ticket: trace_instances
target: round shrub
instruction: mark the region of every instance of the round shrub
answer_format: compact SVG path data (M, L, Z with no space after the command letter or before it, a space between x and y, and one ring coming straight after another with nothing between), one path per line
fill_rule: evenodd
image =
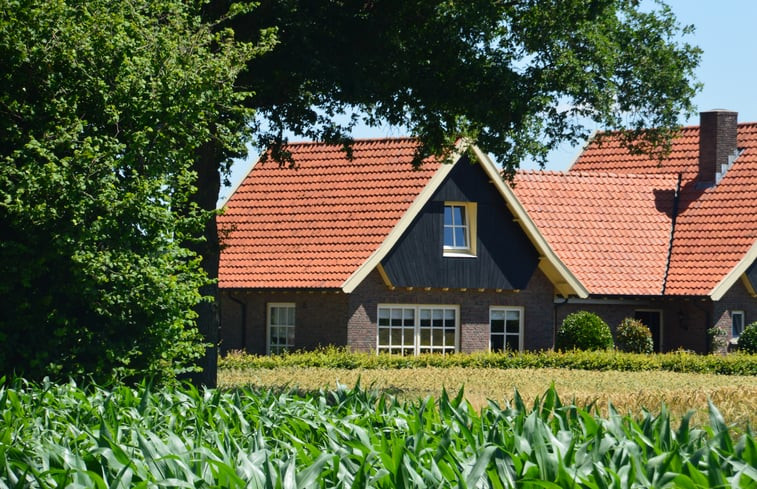
M560 350L569 350L573 349L588 350L600 350L614 348L613 339L609 326L600 317L593 313L586 311L580 311L570 314L566 317L557 333L556 340L556 348Z
M652 335L648 327L639 320L632 318L624 318L618 326L616 336L616 345L619 350L624 352L639 353L653 353L654 347Z
M743 332L739 335L738 344L738 349L746 353L750 353L754 354L757 353L757 322L753 322L744 328Z

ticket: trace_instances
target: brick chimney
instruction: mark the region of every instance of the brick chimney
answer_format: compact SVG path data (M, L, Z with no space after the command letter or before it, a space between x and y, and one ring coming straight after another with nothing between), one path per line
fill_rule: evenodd
M699 169L698 178L699 183L708 186L717 184L735 159L739 152L737 146L737 112L720 109L717 109L700 113Z

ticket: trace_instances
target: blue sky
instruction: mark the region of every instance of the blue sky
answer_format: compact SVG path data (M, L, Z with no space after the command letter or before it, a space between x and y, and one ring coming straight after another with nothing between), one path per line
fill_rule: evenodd
M720 108L738 111L740 122L757 122L757 0L666 0L682 25L694 24L696 32L686 39L703 50L701 62L697 72L697 79L705 85L694 101L698 111ZM566 170L580 149L566 145L551 153L546 170ZM232 189L244 177L258 156L254 149L247 160L236 162L232 172ZM405 135L400 129L386 128L358 128L354 137L379 137ZM698 125L698 116L680 120L683 125ZM523 168L533 168L533 164L525 163Z

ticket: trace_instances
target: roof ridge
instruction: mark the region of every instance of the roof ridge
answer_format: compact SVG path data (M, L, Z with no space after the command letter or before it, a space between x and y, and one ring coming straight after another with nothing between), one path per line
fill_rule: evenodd
M379 137L357 138L352 139L353 144L383 142L398 142L402 141L415 142L419 142L418 138L410 136L399 136L395 137ZM341 146L341 143L328 143L321 141L295 141L293 142L288 142L283 146Z
M565 176L588 177L604 177L628 179L628 178L651 179L664 179L677 178L678 172L662 173L630 173L603 171L581 170L572 171L549 170L536 170L530 169L528 170L518 170L516 174L544 175L551 176Z

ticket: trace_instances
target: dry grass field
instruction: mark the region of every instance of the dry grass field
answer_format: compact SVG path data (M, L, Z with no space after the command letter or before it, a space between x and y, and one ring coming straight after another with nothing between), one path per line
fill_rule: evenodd
M712 400L730 424L743 427L748 423L757 427L757 377L678 373L657 371L651 372L590 371L561 369L519 369L463 368L351 369L282 367L274 369L220 369L218 386L228 388L245 385L276 389L289 388L308 391L333 388L339 383L352 386L359 380L364 387L372 387L407 400L432 396L438 399L443 387L454 394L464 386L466 400L479 409L491 399L501 404L511 399L516 388L528 405L537 396L541 396L553 382L563 402L574 400L581 406L594 402L601 413L606 414L607 405L610 401L621 414L639 415L643 408L656 413L664 402L676 419L692 409L697 412L692 422L699 424L707 422L707 399Z

